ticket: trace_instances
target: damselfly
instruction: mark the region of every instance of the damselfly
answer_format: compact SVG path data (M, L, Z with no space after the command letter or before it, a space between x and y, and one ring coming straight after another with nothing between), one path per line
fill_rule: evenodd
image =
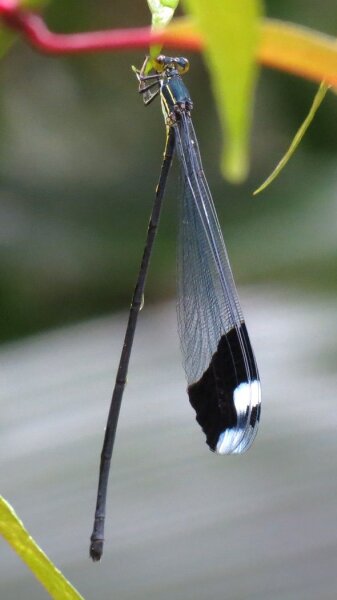
M109 471L120 407L125 386L129 360L139 311L141 307L150 257L158 225L165 186L175 149L179 158L182 172L182 190L178 266L178 326L190 402L196 413L196 418L206 436L206 441L211 450L219 454L237 454L245 452L253 442L257 431L260 415L260 385L258 372L239 301L220 227L211 195L203 170L197 141L191 118L192 101L182 78L190 66L186 58L173 58L160 55L153 63L154 73L147 74L148 58L140 71L135 70L139 83L139 90L146 105L160 94L167 131L166 147L148 230L144 252L132 301L127 327L108 418L101 458L98 491L94 526L91 538L90 555L95 560L100 560L103 550L106 500Z

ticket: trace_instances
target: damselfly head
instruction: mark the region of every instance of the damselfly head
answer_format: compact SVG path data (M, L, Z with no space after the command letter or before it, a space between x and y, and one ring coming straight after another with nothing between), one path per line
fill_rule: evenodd
M188 71L189 67L189 61L184 57L168 57L164 55L160 55L152 61L155 69L158 73L162 73L168 69L176 69L180 75L184 74Z

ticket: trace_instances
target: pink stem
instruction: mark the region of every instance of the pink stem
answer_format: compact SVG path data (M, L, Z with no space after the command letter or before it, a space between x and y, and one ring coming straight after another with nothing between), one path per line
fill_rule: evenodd
M138 28L118 29L68 34L60 34L51 32L40 15L20 9L16 0L0 0L0 16L6 25L22 33L32 46L44 53L55 54L65 54L142 48L157 44L165 43L167 47L184 48L190 50L200 50L202 46L201 40L196 37L191 38L179 36L168 31L154 32L148 27Z

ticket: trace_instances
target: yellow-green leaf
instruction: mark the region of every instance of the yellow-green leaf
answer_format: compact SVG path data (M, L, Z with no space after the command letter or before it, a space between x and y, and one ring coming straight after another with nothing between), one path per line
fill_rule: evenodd
M30 535L10 505L0 495L0 533L11 546L16 553L25 563L39 581L45 588L53 599L58 600L83 600L83 598L77 591L65 578L62 574L39 547Z
M271 174L252 194L256 195L268 187L272 182L280 173L296 150L313 119L328 90L330 89L330 86L322 82L315 96L308 114L293 139L288 149Z
M152 23L153 27L165 27L173 17L176 8L180 0L148 0L148 5L152 15Z
M179 0L147 0L150 11L152 15L152 28L157 29L164 28L171 20L178 5ZM160 53L162 45L155 45L150 48L150 54L153 59ZM151 67L149 63L148 68L149 70Z
M263 18L259 24L259 42L256 57L260 64L294 74L319 83L323 80L337 88L337 47L336 38L315 30L296 24L273 19ZM164 44L166 35L171 44L174 39L178 47L187 47L197 51L202 51L205 46L205 38L197 27L194 19L186 16L174 19L163 33Z
M257 57L262 64L276 68L300 76L320 82L322 80L337 87L337 48L336 39L324 33L310 29L301 25L274 19L265 19L261 24L261 34Z
M217 106L223 130L226 136L226 143L222 161L222 168L224 175L233 181L241 181L245 176L248 169L248 144L251 121L252 104L255 82L257 73L256 60L257 47L259 42L259 28L262 11L262 2L258 0L245 0L244 2L236 0L184 0L184 5L188 13L195 17L197 27L202 35L205 45L205 58L208 65Z

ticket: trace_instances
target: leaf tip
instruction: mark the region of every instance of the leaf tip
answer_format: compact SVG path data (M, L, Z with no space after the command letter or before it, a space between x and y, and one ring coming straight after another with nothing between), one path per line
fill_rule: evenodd
M224 177L230 182L234 184L239 184L243 182L246 178L249 170L249 166L246 152L241 149L243 148L235 147L227 148L226 151L223 151L221 165L221 170Z
M262 192L266 187L267 186L263 184L261 185L253 191L252 195L255 197L256 196Z

